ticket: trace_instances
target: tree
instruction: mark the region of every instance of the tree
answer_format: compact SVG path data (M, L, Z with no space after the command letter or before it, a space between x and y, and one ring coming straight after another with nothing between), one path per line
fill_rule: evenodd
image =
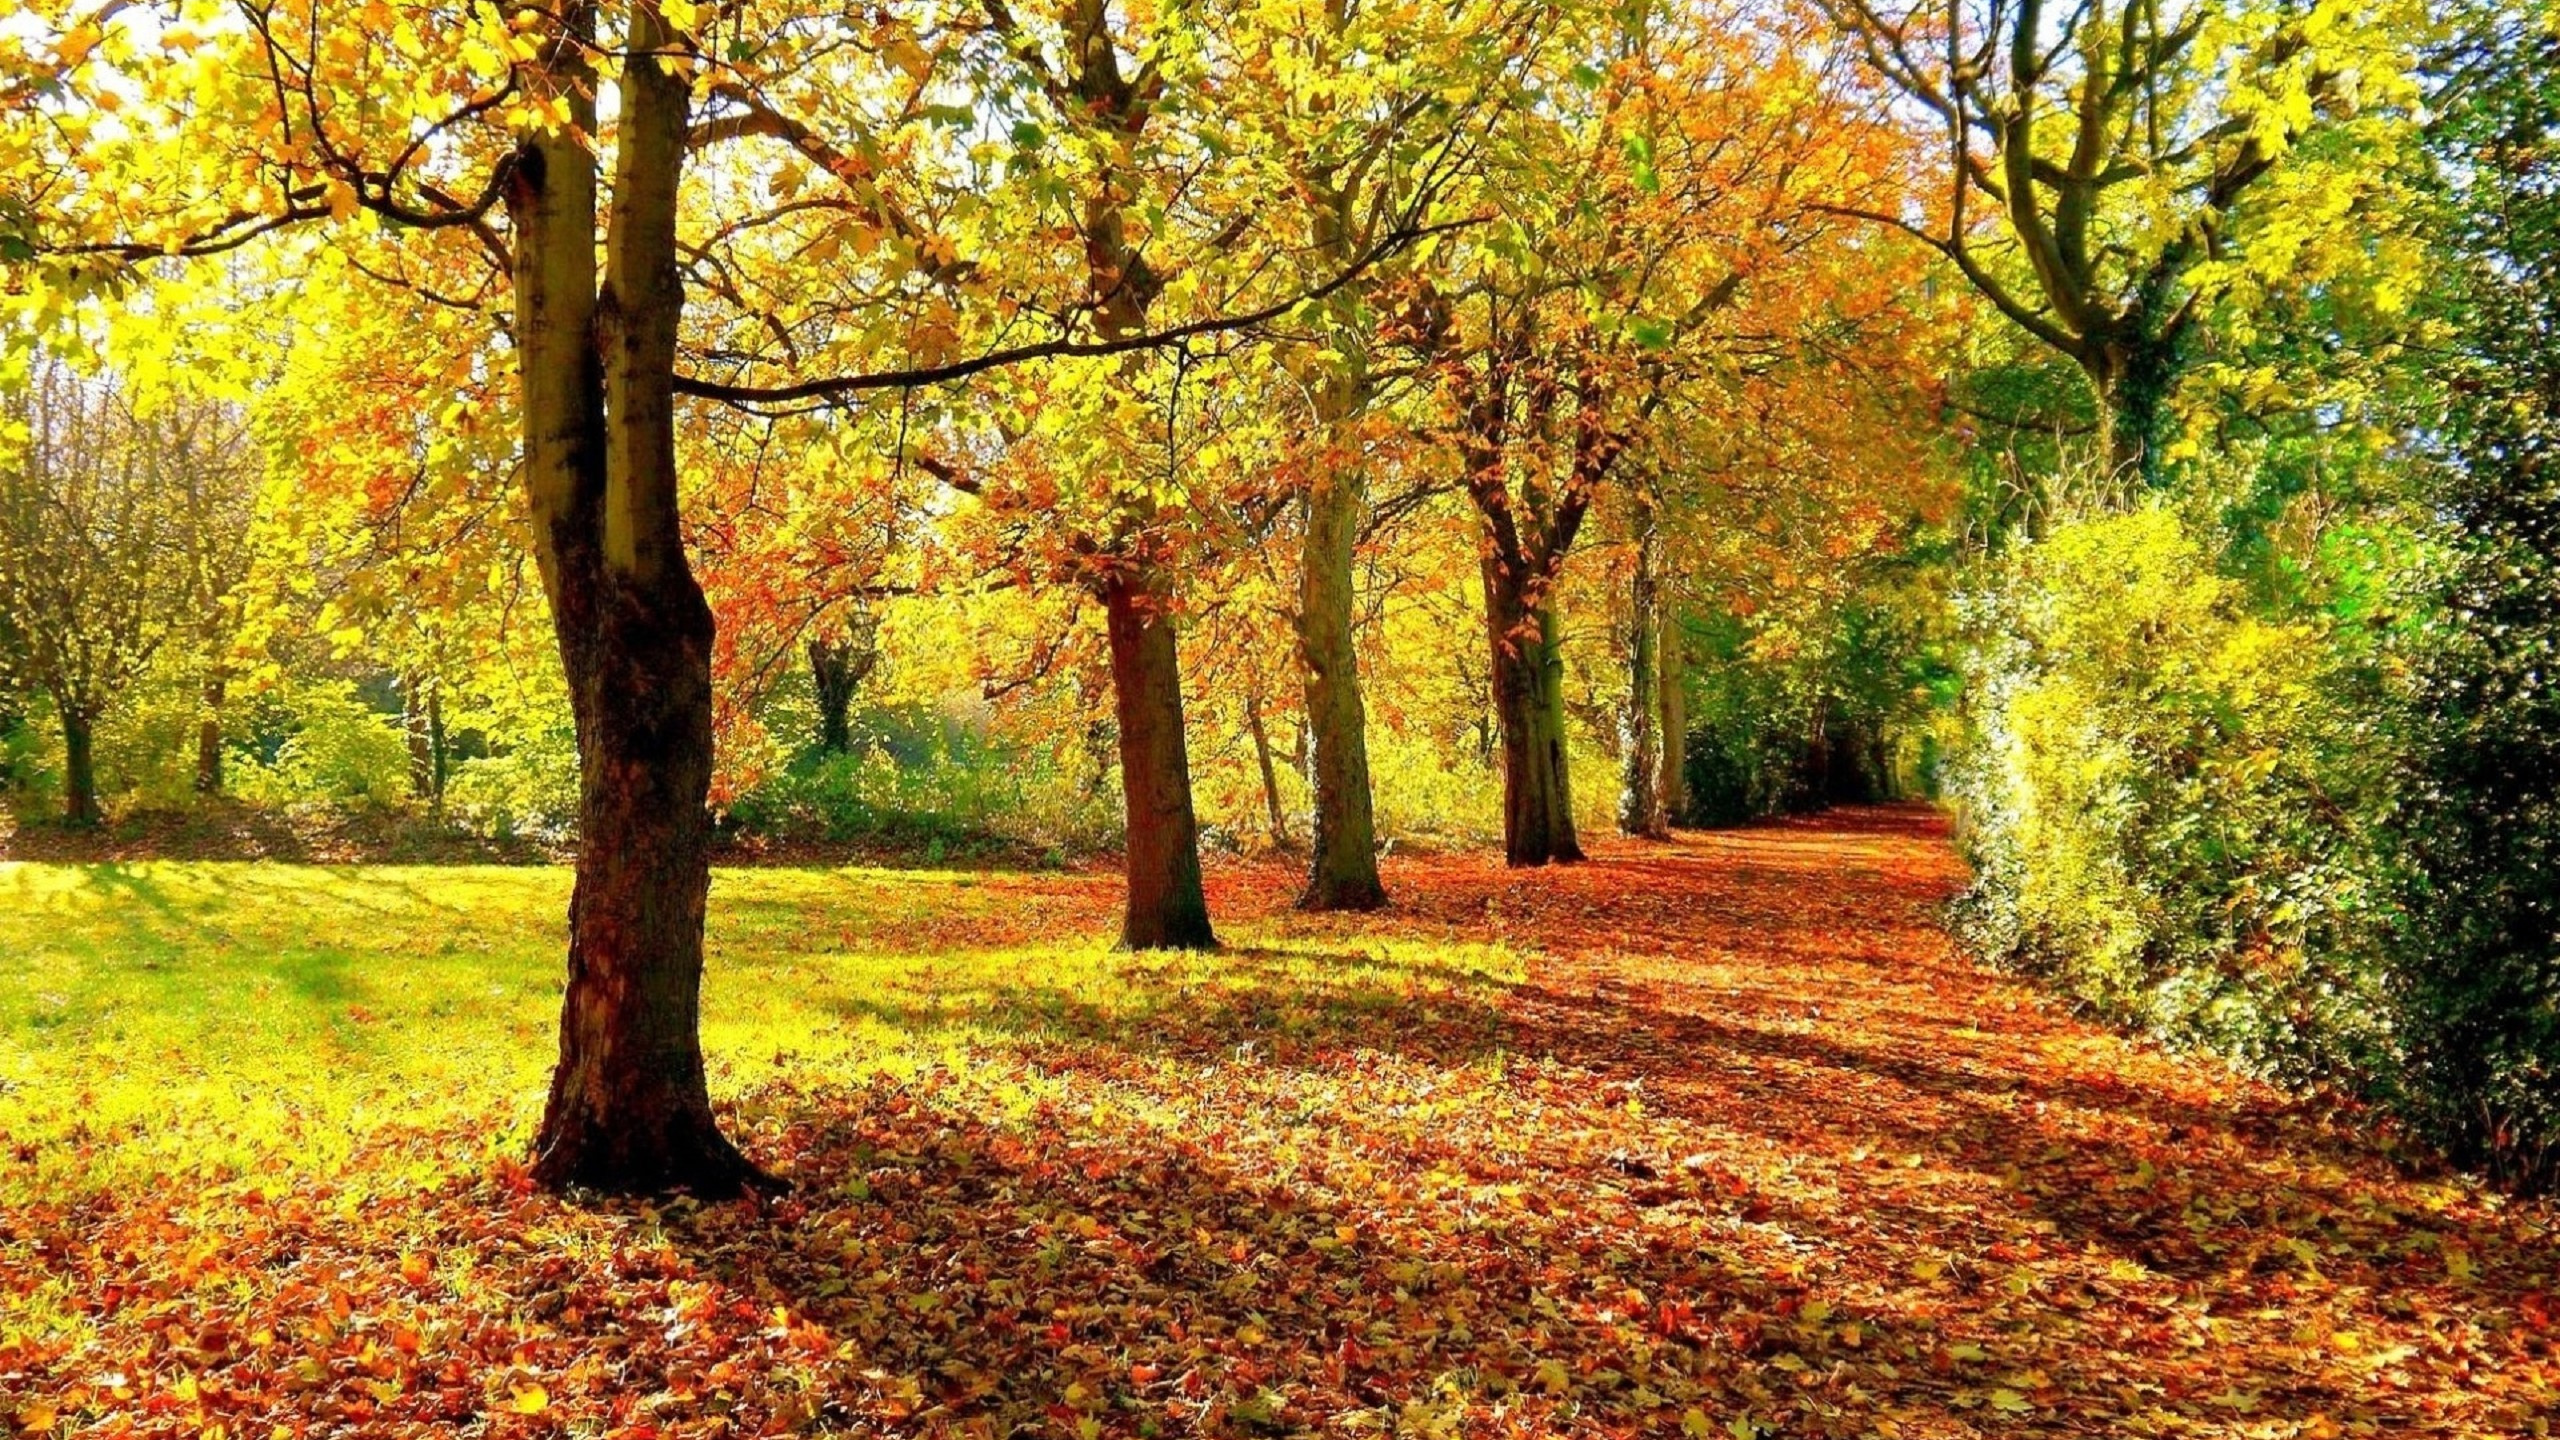
M1117 719L1127 881L1122 943L1132 949L1216 947L1202 883L1172 592L1164 574L1156 501L1142 484L1130 488L1110 516L1083 579L1103 608ZM1140 335L1166 280L1149 255L1126 201L1138 188L1117 157L1139 151L1163 84L1154 60L1126 69L1106 0L1076 0L1065 16L1053 62L999 0L988 0L998 30L1031 65L1061 118L1082 119L1101 133L1098 162L1088 176L1079 224L1097 333L1110 340Z
M1886 256L1852 253L1819 197L1872 195L1892 172L1899 142L1820 61L1807 19L1787 11L1636 5L1596 12L1565 28L1529 89L1538 99L1507 110L1482 186L1497 220L1450 247L1458 255L1417 304L1413 323L1440 387L1447 440L1479 520L1490 683L1502 735L1507 859L1518 866L1576 859L1557 597L1565 563L1595 501L1629 449L1650 443L1650 462L1672 460L1694 433L1664 419L1731 391L1734 379L1809 351L1819 365L1840 363L1822 349L1824 332L1843 326L1843 297L1864 297L1873 282L1858 272L1902 273Z
M1511 70L1535 53L1544 24L1534 9L1504 5L1456 7L1439 25L1338 0L1318 7L1287 7L1266 64L1283 72L1283 104L1264 141L1285 156L1313 262L1338 269L1374 244L1416 194L1436 189L1452 159L1452 140L1469 132L1484 101L1508 98ZM1362 286L1338 295L1313 317L1314 339L1291 356L1319 442L1305 477L1297 602L1290 616L1302 665L1314 808L1308 877L1298 905L1311 911L1375 909L1388 899L1378 871L1366 717L1355 638L1354 561L1369 507L1369 474L1357 423L1380 397L1384 382L1375 353L1381 301L1392 303L1400 278L1381 271ZM1487 35L1504 36L1507 44L1470 54L1467 47ZM1461 106L1432 93L1434 82L1472 100Z
M2240 205L2321 126L2342 124L2400 91L2401 38L2426 25L2420 6L2084 0L2054 7L2039 0L1818 0L1879 76L1920 107L1942 140L1944 201L1934 214L1836 201L1834 208L1909 232L1939 251L2001 316L2072 361L2095 394L2104 450L2115 470L2158 479L2170 399L2200 312L2245 257ZM2269 261L2284 265L2293 245L2270 244Z
M226 572L240 545L246 487L235 416L204 402L171 397L156 410L139 411L116 381L81 376L59 358L39 356L0 414L16 435L0 465L0 636L15 652L15 669L51 698L65 748L64 822L86 828L101 820L94 759L96 728L175 630L194 631L218 605L205 576Z
M1076 53L1060 66L984 37L1014 28L883 13L863 45L840 45L834 12L805 17L786 5L709 12L685 0L635 0L629 5L344 14L260 10L245 23L136 32L119 10L58 14L57 40L24 87L44 114L0 130L10 248L43 257L39 285L74 302L161 258L227 253L288 228L372 215L374 229L330 228L348 269L435 303L506 320L516 374L517 473L573 713L581 762L581 837L559 1060L536 1145L535 1177L552 1186L729 1193L760 1178L715 1124L703 1078L698 1026L714 720L714 620L689 558L675 441L679 394L749 409L835 404L877 391L916 391L1043 359L1118 357L1259 326L1340 288L1415 236L1400 225L1344 271L1307 291L1220 307L1159 331L1143 330L1146 261L1116 199L1099 190L1077 226L1095 303L1032 314L1050 333L1021 341L1022 304L988 289L997 267L956 253L955 233L999 250L1043 229L1041 208L970 207L1013 225L975 234L950 223L952 202L988 178L975 152L943 145L955 95L1010 96L1027 70L1075 128L1134 136L1155 85L1146 68L1124 77L1094 5L1068 17ZM1132 943L1190 943L1209 938L1196 879L1170 622L1141 545L1094 565L1126 676L1123 751L1134 759ZM698 162L758 143L788 148L792 174L737 165L689 189ZM861 261L821 266L795 224L814 224ZM986 349L958 353L962 320L980 325ZM813 165L826 177L823 199L797 196ZM609 83L619 109L600 129L598 95ZM1040 148L1035 125L1015 154Z
M198 403L165 407L148 422L148 441L159 460L161 501L176 508L177 561L182 571L183 630L195 648L199 694L194 786L200 794L215 795L223 789L224 711L233 668L232 644L239 620L239 590L249 573L253 553L248 542L254 518L256 467L243 419L232 407Z
M830 754L845 754L851 751L850 707L856 691L877 664L879 619L868 610L856 610L845 619L839 633L812 635L806 644L820 720L819 748Z
M1622 725L1623 773L1620 824L1626 834L1655 839L1668 838L1673 820L1684 811L1685 679L1683 638L1658 511L1660 500L1650 485L1631 486L1636 517L1635 554L1629 581L1627 639L1629 684Z

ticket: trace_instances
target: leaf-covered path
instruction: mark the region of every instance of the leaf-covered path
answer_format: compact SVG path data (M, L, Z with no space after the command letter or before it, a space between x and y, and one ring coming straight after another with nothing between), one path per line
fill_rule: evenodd
M760 1206L567 1206L530 1192L510 1165L432 1166L466 1137L389 1131L343 1172L111 1190L0 1215L1 1385L7 1412L36 1433L332 1434L1605 1435L1781 1436L2538 1434L2559 1405L2552 1215L2398 1167L2360 1127L2070 1018L2026 984L1983 974L1954 953L1935 916L1961 877L1937 816L1879 809L1643 845L1608 842L1585 867L1518 875L1476 858L1394 862L1389 916L1306 919L1281 909L1288 876L1247 866L1212 879L1234 948L1214 961L1113 957L1098 978L1046 983L1038 946L1108 924L1108 877L988 877L975 923L924 930L918 946L1027 945L1029 958L999 982L925 962L859 1001L863 1022L950 1038L935 1061L855 1074L785 1056L738 1100L732 1121L798 1188Z

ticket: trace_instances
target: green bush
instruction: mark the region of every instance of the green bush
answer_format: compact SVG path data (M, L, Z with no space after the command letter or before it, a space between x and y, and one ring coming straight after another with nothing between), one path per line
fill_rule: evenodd
M95 755L97 781L102 795L123 805L152 810L180 809L193 803L200 710L198 676L178 657L166 657L142 675L104 718L97 733Z
M2382 882L2360 817L2373 814L2387 770L2377 702L2349 647L2326 621L2275 622L2249 612L2239 583L2215 573L2212 548L2176 511L2160 503L2130 512L2071 518L1991 563L1985 583L1961 605L1972 648L1969 743L1950 777L1976 879L1957 907L1960 930L1981 953L2040 974L2083 1003L2181 1042L2210 1046L2264 1073L2301 1077L2375 1074L2385 1058L2378 948Z
M2401 1107L2457 1156L2528 1189L2560 1189L2560 682L2560 322L2560 174L2550 161L2560 137L2560 36L2542 29L2510 63L2484 67L2431 134L2451 203L2443 240L2461 322L2455 343L2434 352L2435 378L2448 402L2430 428L2445 444L2443 483L2431 498L2445 541L2445 562L2426 578L2413 606L2432 620L2410 648L2408 709L2415 753L2397 826L2408 859L2393 997L2405 1048Z
M934 717L864 716L863 738L851 752L808 751L731 801L724 822L735 832L778 838L915 844L957 849L1002 841L1043 848L1091 848L1117 839L1117 792L1093 793L1037 753L1021 754Z
M562 725L527 731L491 753L472 755L455 766L448 779L445 798L447 816L474 833L497 840L524 838L560 843L576 836L580 812L580 773L573 728Z
M290 693L267 697L258 707L264 722L250 735L246 755L236 750L230 785L247 802L281 807L317 802L347 807L384 807L402 804L409 795L408 746L396 715L387 714L361 699L354 686L341 680L295 685Z

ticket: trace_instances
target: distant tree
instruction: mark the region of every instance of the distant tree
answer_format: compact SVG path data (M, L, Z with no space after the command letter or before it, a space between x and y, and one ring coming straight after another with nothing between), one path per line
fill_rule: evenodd
M819 747L829 754L844 754L852 749L850 718L852 701L861 684L875 668L879 658L879 616L867 610L856 610L834 632L814 635L806 643L820 719Z
M141 419L141 437L160 504L170 511L171 564L176 570L178 613L171 617L174 632L195 650L199 696L194 785L199 794L218 794L223 786L224 712L232 670L231 646L239 621L236 593L249 574L251 551L247 541L255 512L257 467L243 418L232 406L207 403L166 405Z
M43 359L2 402L11 442L0 468L0 635L23 682L51 697L66 755L63 818L70 826L93 826L100 820L94 760L95 729L168 637L193 588L184 563L195 512L188 496L209 487L208 454L197 442L216 422L199 407L180 406L144 419L114 384L80 376L59 360Z
M1912 233L1942 253L2005 319L2074 363L2095 393L2103 443L2115 470L2157 475L2168 405L2205 302L2251 264L2307 269L2309 251L2361 246L2363 228L2306 205L2272 223L2242 224L2241 202L2275 188L2270 177L2316 131L2349 123L2392 95L2424 11L2407 3L2282 5L2252 0L2096 0L2061 6L2034 0L1817 0L1878 75L1910 99L1944 145L1943 199L1923 218L1911 208L1834 206Z

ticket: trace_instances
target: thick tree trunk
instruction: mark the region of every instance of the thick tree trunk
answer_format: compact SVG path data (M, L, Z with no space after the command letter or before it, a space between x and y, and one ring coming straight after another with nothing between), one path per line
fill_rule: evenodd
M2154 338L2144 329L2086 354L2081 365L2096 395L2099 450L2114 477L2152 490L2163 481L2170 399L2184 361L2178 341ZM2160 322L2147 315L2136 320L2143 327Z
M1127 896L1122 941L1129 949L1210 949L1216 945L1205 900L1187 757L1175 633L1161 599L1148 590L1142 578L1121 571L1105 578L1102 588L1119 726L1118 749L1125 805Z
M708 1097L698 1036L712 752L711 613L682 553L673 447L673 358L681 304L674 225L687 107L686 87L651 57L673 40L651 9L634 7L620 88L621 114L606 290L595 288L596 166L579 135L593 131L593 74L578 47L593 37L592 11L573 11L549 59L549 78L569 104L576 130L547 132L524 142L508 198L516 234L515 306L527 472L537 544L569 687L581 758L581 827L558 1063L535 1145L533 1175L543 1185L638 1193L683 1189L727 1196L761 1177L719 1130Z
M197 794L219 795L224 785L222 712L227 698L226 676L218 667L206 677L201 688L194 783Z
M1382 907L1388 900L1378 872L1370 769L1365 740L1365 715L1355 651L1353 563L1357 533L1365 504L1363 475L1348 465L1318 476L1309 493L1297 622L1304 675L1305 704L1313 739L1314 825L1308 881L1298 906L1309 911L1364 911Z
M706 802L712 762L709 608L688 574L678 571L655 583L609 580L579 616L588 628L572 684L582 759L581 824L560 1057L537 1145L535 1176L546 1184L635 1193L682 1187L708 1194L732 1194L752 1177L749 1167L719 1131L710 1108L698 1036L710 826Z
M74 828L95 828L102 818L97 792L93 748L95 718L75 705L57 704L65 750L64 801L64 822Z
M1506 862L1514 867L1576 862L1584 858L1575 832L1569 783L1560 641L1552 601L1533 600L1500 563L1489 559L1484 566L1492 684L1503 753Z

